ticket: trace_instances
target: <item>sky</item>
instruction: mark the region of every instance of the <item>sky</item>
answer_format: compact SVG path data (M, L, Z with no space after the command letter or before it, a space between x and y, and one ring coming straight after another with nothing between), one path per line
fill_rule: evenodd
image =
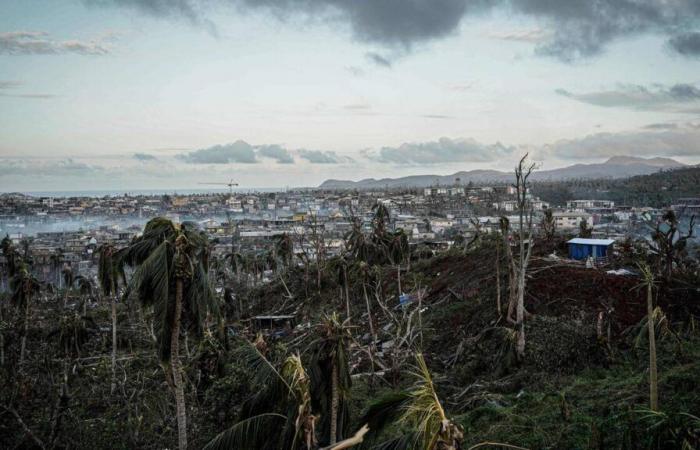
M444 174L484 168L509 170L525 152L544 169L602 161L613 155L670 157L689 164L700 164L700 2L693 0L353 0L0 0L0 191L23 191L185 188L202 187L199 183L236 181L243 187L314 186L329 178L353 180L423 174Z

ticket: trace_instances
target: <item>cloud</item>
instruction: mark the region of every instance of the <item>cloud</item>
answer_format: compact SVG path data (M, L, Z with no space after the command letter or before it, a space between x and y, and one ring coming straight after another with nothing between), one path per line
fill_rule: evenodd
M151 161L155 161L158 159L153 155L145 153L141 153L137 152L132 155L132 158L136 160L144 162Z
M419 117L433 119L452 119L456 118L454 116L439 114L424 114Z
M37 99L50 99L58 96L52 94L36 93L18 93L12 92L8 93L2 91L7 91L22 86L22 83L18 81L4 81L0 80L0 97L22 98Z
M365 75L365 71L361 68L356 66L348 66L344 68L352 75L356 77L361 77Z
M551 38L551 33L541 28L534 28L530 29L513 30L493 31L487 33L487 37L494 39L510 41L523 42L534 44L539 44L544 42Z
M471 138L454 140L446 137L442 137L436 141L417 143L405 143L397 147L382 147L377 154L369 153L368 157L379 162L398 164L435 164L459 162L487 162L496 160L501 157L514 153L515 147L506 146L498 142L494 144L482 144Z
M391 68L392 64L391 60L375 52L368 52L364 55L369 61L378 66L386 68Z
M300 158L304 159L313 164L337 164L354 162L353 158L339 155L332 151L309 150L301 149L298 152Z
M668 42L670 47L682 55L692 57L700 57L700 32L696 31L679 34L673 37Z
M84 163L69 158L57 161L49 160L4 159L0 165L0 175L7 176L57 177L75 177L90 176L103 171L104 167Z
M294 159L289 151L281 146L277 145L262 145L254 146L242 140L235 141L237 142L222 145L218 145L181 154L176 155L176 158L191 164L228 164L232 163L253 164L260 162L258 158L265 158L272 159L281 164L290 164L294 163Z
M674 123L652 123L654 124L649 124L643 127L644 129L653 130L666 130L677 129L678 125Z
M86 41L72 40L58 41L50 39L48 33L36 31L14 31L0 33L0 54L19 55L37 55L66 54L70 53L84 55L99 56L111 53L111 48L98 41Z
M222 164L237 163L252 164L258 162L254 148L245 141L239 140L233 143L222 145L217 145L207 148L198 150L184 154L177 155L177 158L188 163L195 164Z
M148 15L155 17L176 19L183 18L193 25L201 27L214 36L218 36L218 32L214 23L210 20L203 16L203 9L208 0L203 0L199 1L195 0L82 0L89 6L113 6L129 8L140 11Z
M562 89L554 90L559 95L588 104L604 107L616 107L648 111L667 111L689 113L696 113L700 102L700 89L690 84L676 84L669 87L657 84L650 87L630 84L622 84L611 90L578 94ZM697 107L688 109L689 105Z
M371 109L371 105L364 103L356 103L354 104L348 104L343 106L343 109L351 111L366 111Z
M6 80L0 80L0 90L9 89L15 88L21 86L22 83L18 81Z
M222 4L233 6L236 11L268 13L281 20L289 20L295 17L320 19L337 28L338 23L345 24L354 38L359 41L395 48L409 49L416 44L443 38L457 33L463 18L478 16L485 12L502 13L536 22L537 29L497 33L493 36L502 39L523 41L535 44L537 53L568 61L595 56L614 40L644 34L653 34L666 37L671 48L683 55L696 56L697 28L700 11L700 3L695 0L599 0L595 1L559 0L352 0L223 0L216 2L205 0L84 0L87 4L121 6L139 10L152 16L166 18L181 17L192 23L211 28L213 24L205 18L209 11Z
M276 160L280 164L294 164L294 159L288 150L278 145L264 145L257 148L257 155L264 158L268 158Z
M592 159L617 155L629 155L651 157L663 156L670 157L681 157L685 156L696 157L700 154L700 130L688 128L657 131L651 131L616 133L597 133L577 139L561 140L546 146L546 151L555 156L566 159Z

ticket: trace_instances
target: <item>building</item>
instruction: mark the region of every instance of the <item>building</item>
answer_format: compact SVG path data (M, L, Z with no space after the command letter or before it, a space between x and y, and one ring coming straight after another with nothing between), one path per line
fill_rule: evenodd
M613 239L597 239L575 238L567 242L569 250L569 258L577 260L585 260L591 257L595 259L607 257L607 255L611 252L614 241Z
M574 229L578 228L581 222L585 219L590 225L591 219L591 215L587 213L579 211L568 211L566 212L554 212L552 215L555 221L556 227L558 229Z
M571 200L567 202L567 209L572 210L603 209L610 209L614 208L615 204L613 201L603 200Z

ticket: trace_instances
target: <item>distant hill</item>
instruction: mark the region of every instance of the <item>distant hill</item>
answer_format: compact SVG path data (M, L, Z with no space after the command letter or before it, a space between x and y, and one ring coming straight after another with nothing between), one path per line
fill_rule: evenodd
M532 176L532 181L557 181L575 179L614 178L625 178L637 175L647 175L663 170L675 169L685 167L682 163L669 158L652 158L648 159L628 156L614 156L603 163L591 164L577 164L559 169L535 171ZM419 175L396 178L388 178L378 179L370 178L357 181L343 180L326 180L319 187L326 189L345 189L352 188L359 189L421 187L433 186L437 184L446 185L455 184L457 179L463 184L468 183L503 182L512 181L513 175L511 171L505 172L494 170L474 170L470 171L462 171L449 175Z

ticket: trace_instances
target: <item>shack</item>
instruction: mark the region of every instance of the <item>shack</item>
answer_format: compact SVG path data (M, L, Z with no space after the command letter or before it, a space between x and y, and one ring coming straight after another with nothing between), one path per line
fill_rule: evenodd
M257 316L253 317L253 325L256 330L275 329L287 329L291 330L295 325L295 315L267 315L265 316Z
M607 257L610 252L615 241L612 239L599 239L575 238L568 241L569 257L576 260L585 260L590 257L594 259L603 258Z

